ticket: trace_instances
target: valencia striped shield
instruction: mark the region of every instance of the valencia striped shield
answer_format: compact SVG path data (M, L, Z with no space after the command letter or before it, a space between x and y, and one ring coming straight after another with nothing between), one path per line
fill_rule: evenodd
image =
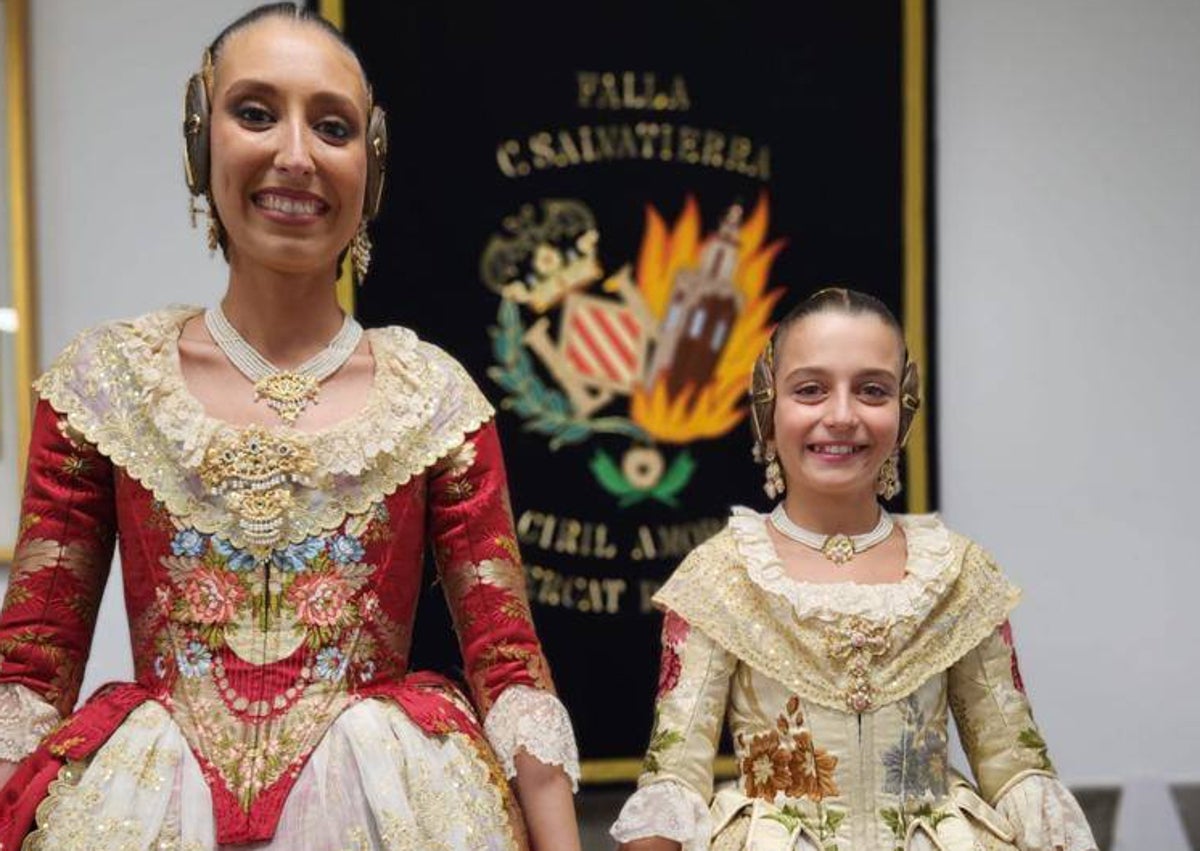
M578 294L567 297L563 310L561 332L559 338L565 360L582 383L626 394L630 393L642 374L648 340L647 332L632 309L621 302Z

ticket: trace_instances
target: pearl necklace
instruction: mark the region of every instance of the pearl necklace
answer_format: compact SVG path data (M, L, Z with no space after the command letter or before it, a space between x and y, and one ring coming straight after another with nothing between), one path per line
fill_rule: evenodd
M308 406L318 401L319 385L343 366L358 346L363 334L363 327L347 313L341 328L324 349L293 370L281 370L264 357L234 328L219 305L204 312L204 322L212 338L234 366L254 384L255 400L262 399L290 426Z
M789 518L781 502L770 514L769 519L774 528L787 538L822 553L828 560L840 566L850 562L856 554L866 551L887 539L894 529L894 521L889 513L881 508L878 522L871 531L857 535L846 535L841 533L825 535L800 527Z

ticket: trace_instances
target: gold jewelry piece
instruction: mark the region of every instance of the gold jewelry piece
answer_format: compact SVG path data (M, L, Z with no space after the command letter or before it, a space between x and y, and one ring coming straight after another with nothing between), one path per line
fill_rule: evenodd
M206 232L206 240L208 249L211 255L215 253L220 246L221 227L219 222L210 209L208 212L208 220Z
M843 533L824 535L801 527L789 518L781 502L769 516L769 520L776 530L789 539L820 552L830 561L839 566L849 563L856 555L877 545L889 537L894 527L894 521L889 513L881 508L878 522L871 531L857 535L847 535Z
M265 399L270 407L287 423L292 424L307 406L318 401L319 391L319 382L314 376L285 371L264 377L254 384L255 399Z
M899 494L902 488L898 470L898 452L894 452L886 459L877 476L876 485L876 493L886 499L890 499Z
M872 669L876 661L887 654L891 646L891 623L877 624L855 615L848 622L843 620L825 629L824 640L827 656L848 672L846 687L841 694L848 708L855 713L867 712L874 704L876 690L872 682Z
M342 327L326 347L304 363L292 370L281 370L265 358L236 331L219 306L204 313L205 324L213 339L234 366L254 384L255 400L262 399L290 426L308 406L318 401L319 385L343 366L357 347L363 335L363 328L349 313L345 316Z
M196 198L194 194L189 200L188 212L192 229L197 228L197 217L201 215L205 216L207 220L206 229L206 243L211 256L220 246L222 231L222 227L209 198L205 206L201 206L196 203Z
M772 446L767 448L765 458L765 477L764 490L769 498L776 499L781 498L786 489L786 484L782 474L782 470L776 455L775 448Z
M350 251L352 265L356 282L361 285L369 270L371 259L372 244L367 229L366 221L364 218L360 223L351 242Z
M197 216L208 213L207 212L206 208L198 206L194 195L189 198L189 208L188 210L191 228L194 229L197 227Z
M286 433L273 433L255 425L242 431L222 436L209 446L199 470L202 483L212 491L225 496L227 506L237 519L248 544L253 548L265 551L278 541L294 506L290 484L306 479L316 465L308 447Z
M773 419L775 399L773 365L773 339L769 339L762 353L756 359L752 370L749 394L751 402L750 407L753 444L752 449L755 461L765 463L766 448L773 435Z

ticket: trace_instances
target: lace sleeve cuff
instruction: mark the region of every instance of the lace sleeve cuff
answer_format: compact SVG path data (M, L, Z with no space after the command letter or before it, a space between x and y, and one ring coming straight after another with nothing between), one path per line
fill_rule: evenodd
M699 794L681 783L665 780L639 788L626 802L609 833L617 841L622 843L655 836L683 843L683 851L703 851L708 848L711 830L709 811Z
M571 780L573 789L577 791L580 774L579 759L572 726L564 706L553 694L527 686L516 685L505 689L493 705L486 718L484 726L485 733L496 754L507 777L512 778L516 773L514 757L518 750L523 750L544 764L560 766Z
M40 741L60 720L57 710L28 688L15 684L0 684L0 760L15 762L20 761L35 750Z
M1055 776L1032 774L1019 780L1000 796L995 807L1014 827L1017 847L1022 851L1095 851L1097 847L1086 818L1074 797Z

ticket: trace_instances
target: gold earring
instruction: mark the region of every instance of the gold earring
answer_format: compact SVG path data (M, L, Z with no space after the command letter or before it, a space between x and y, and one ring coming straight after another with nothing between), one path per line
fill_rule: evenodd
M203 215L207 217L206 234L206 244L211 256L220 247L221 231L221 225L214 212L211 199L204 208L197 205L195 195L189 199L189 216L193 230L197 227L197 215Z
M219 221L213 213L209 209L206 236L207 245L210 255L214 254L220 246L221 236L221 226Z
M899 476L898 465L898 450L887 458L879 471L876 482L876 493L886 499L891 499L901 492L902 487Z
M765 457L766 461L764 491L770 499L778 499L784 494L786 487L782 472L774 447L769 446L766 450Z
M356 281L361 286L370 268L372 244L367 231L366 221L364 218L360 223L351 242L350 253Z

